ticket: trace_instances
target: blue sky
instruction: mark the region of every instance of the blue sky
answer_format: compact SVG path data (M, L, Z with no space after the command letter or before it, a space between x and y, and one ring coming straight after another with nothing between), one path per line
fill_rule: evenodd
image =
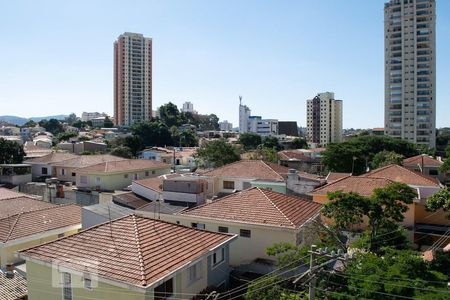
M248 0L194 1L179 0L139 1L36 1L0 1L0 115L17 115L26 117L75 112L78 116L83 111L113 112L113 41L124 31L137 32L153 38L153 107L171 101L180 106L185 101L193 101L195 109L202 113L216 113L222 120L227 119L237 126L239 94L255 115L283 120L294 120L305 127L306 115L306 100L323 91L333 91L338 99L344 99L344 128L383 127L384 96L383 45L383 0L342 0L252 1ZM450 34L450 1L439 0L437 4L437 127L450 126L450 60L449 56Z

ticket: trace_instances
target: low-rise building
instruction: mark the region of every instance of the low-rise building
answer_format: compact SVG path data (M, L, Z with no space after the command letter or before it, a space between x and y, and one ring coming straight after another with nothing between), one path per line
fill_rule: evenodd
M322 158L321 154L326 148L315 148L313 149L303 149L285 150L278 152L278 157L280 164L289 168L308 173L315 174L323 174L325 171L325 167L322 162Z
M448 178L445 173L440 172L439 169L442 166L443 162L430 156L425 154L421 154L413 157L407 158L402 161L402 166L408 169L422 173L422 174L430 176L437 179L441 182L447 182Z
M0 183L4 183L16 186L22 184L32 181L31 165L27 164L0 164Z
M85 190L91 190L108 191L121 190L131 185L132 181L145 178L156 177L161 175L170 173L171 167L170 165L156 161L136 159L127 159L125 160L104 162L99 164L77 169L76 178L76 185L78 189Z
M296 197L258 188L251 188L246 190L229 195L209 203L186 210L176 214L168 215L161 214L160 218L171 222L193 227L198 229L237 234L239 238L230 247L230 264L235 266L250 263L257 259L274 259L266 254L265 250L277 243L286 242L295 245L306 245L316 240L317 236L316 230L317 226L315 222L319 220L319 212L322 205Z
M242 160L208 171L204 172L200 175L208 181L208 196L212 197L221 194L227 194L232 193L237 190L243 190L252 187L259 187L273 190L279 192L286 193L286 185L285 180L288 173L289 169L283 166L278 165L274 163L265 162L261 160Z
M21 257L27 261L27 274L29 295L30 299L50 299L56 295L65 299L115 299L165 299L185 297L191 298L208 288L226 287L229 279L229 245L237 236L194 229L158 220L132 215L90 228L72 236L19 252Z
M27 286L27 282L26 278L9 266L7 266L7 271L4 273L0 271L0 300L24 300L28 299L27 297L28 293Z
M70 153L79 154L86 153L84 152L97 153L105 153L107 150L107 144L99 141L87 141L77 142L73 141L75 142L63 142L58 144L57 146L61 149L66 151Z
M32 176L33 180L38 180L41 178L56 177L56 172L52 164L55 163L60 162L78 157L78 156L73 154L62 152L52 152L50 154L25 160L24 163L30 164L32 167Z

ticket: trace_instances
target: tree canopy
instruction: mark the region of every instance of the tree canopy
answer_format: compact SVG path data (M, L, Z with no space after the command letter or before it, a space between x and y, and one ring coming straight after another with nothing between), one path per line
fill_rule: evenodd
M305 139L303 138L296 138L292 140L290 148L293 149L307 149L308 147L308 145Z
M132 133L142 139L142 144L145 148L145 146L159 146L163 147L166 146L170 146L174 144L171 134L168 127L163 122L157 121L145 121L134 124L131 128Z
M372 160L371 165L372 169L374 169L392 164L395 164L400 165L404 159L405 158L404 156L393 151L388 151L384 150L375 154Z
M238 142L244 147L244 150L249 150L256 149L261 143L262 145L262 140L260 135L256 133L250 132L246 132L248 133L244 133L240 134Z
M442 209L446 212L450 212L450 187L446 187L448 188L442 189L438 192L427 198L426 202L426 206L427 210L434 211L438 211L436 210ZM450 219L450 214L448 214L446 218Z
M49 120L41 120L39 123L40 126L44 127L46 131L51 133L54 135L64 132L64 129L61 123L61 122L56 119L51 119Z
M230 144L223 139L217 139L219 140L208 141L204 142L199 148L195 156L199 161L199 165L205 167L219 167L224 165L230 163L240 160L240 157L238 152L239 150L235 148Z
M25 153L22 145L18 144L17 142L11 141L6 140L2 138L0 138L0 163L5 164L13 164L22 163L25 155Z
M361 174L366 171L366 167L371 164L376 154L383 151L394 152L405 157L410 157L419 154L419 152L414 144L404 140L385 136L364 136L366 135L353 138L348 141L336 144L332 144L328 145L326 150L322 153L324 165L331 171L349 173L353 171L354 174Z

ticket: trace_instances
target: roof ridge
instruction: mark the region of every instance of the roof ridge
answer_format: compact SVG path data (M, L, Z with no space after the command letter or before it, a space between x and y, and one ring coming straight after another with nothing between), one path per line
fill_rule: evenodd
M142 284L145 285L146 285L147 282L146 281L144 267L144 261L141 248L140 242L140 238L139 229L137 224L136 215L133 214L131 217L132 217L132 220L134 228L134 232L136 241L137 251L138 256L140 265L141 277Z
M283 180L285 179L279 174L281 173L279 173L272 168L268 163L262 160L259 161L261 162L266 166L278 176L281 177L282 181Z
M8 234L4 240L3 242L6 243L9 239L11 236L14 229L18 222L18 221L22 214L22 211L21 213L13 215L10 217L16 216L15 222L12 225ZM9 218L8 216L7 218Z
M272 204L285 219L295 227L296 226L281 210L266 194L264 190L263 190L258 187L256 189L261 193L262 193L265 198Z
M241 159L240 160L227 164L221 166L216 168L214 168L206 172L202 173L202 175L209 173L218 169L219 169L232 165L236 164L243 161L247 161L248 160Z
M351 176L344 177L336 180L332 182L326 184L317 188L312 191L311 192L311 193L325 188L325 187L329 187L328 186L336 183L341 181L345 179L358 177L360 176L356 176L350 175ZM365 177L360 177L363 178Z
M437 185L439 184L428 177L421 173L413 171L403 166L395 164L390 164L388 165L383 167L375 170L373 170L373 172L377 171L377 172L388 168L389 167L396 167L406 171L412 174L420 177L435 185L437 184Z

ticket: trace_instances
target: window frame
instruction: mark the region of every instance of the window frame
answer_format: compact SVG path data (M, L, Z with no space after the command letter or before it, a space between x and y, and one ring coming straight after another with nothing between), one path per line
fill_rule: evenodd
M251 238L251 230L247 229L240 229L239 234L240 237L249 238ZM246 234L247 232L248 234L248 235Z
M225 260L225 249L226 248L222 247L221 248L214 251L211 257L211 261L212 269L216 268L217 267L222 264ZM219 252L220 254L220 259L219 261L217 257Z
M218 226L218 232L223 233L229 233L229 227L223 226Z
M224 180L223 183L223 189L232 190L236 189L235 188L235 183L234 181L230 181Z
M72 300L73 298L72 280L72 276L71 273L67 272L61 272L61 278L62 296L62 300ZM68 292L71 294L66 294L66 292Z

